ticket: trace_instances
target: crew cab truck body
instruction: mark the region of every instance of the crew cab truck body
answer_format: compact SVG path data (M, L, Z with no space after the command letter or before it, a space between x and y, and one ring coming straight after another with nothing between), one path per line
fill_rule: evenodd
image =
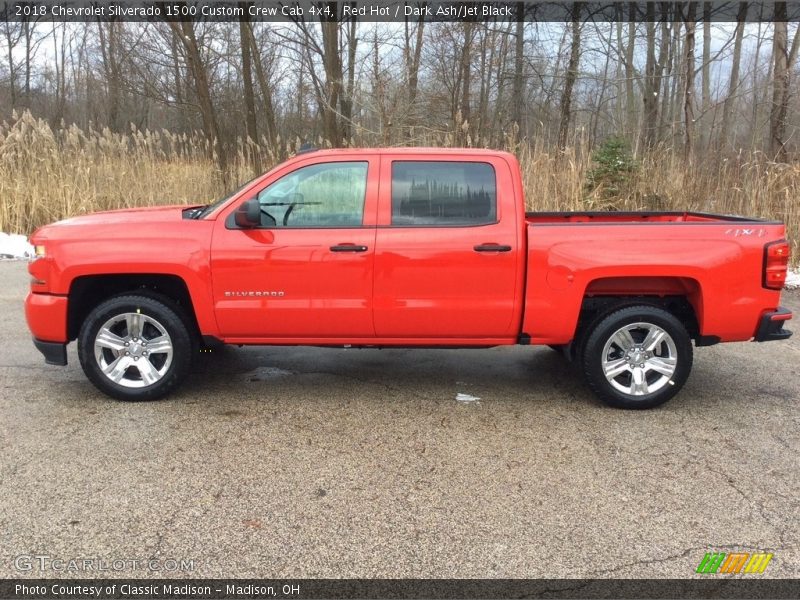
M591 388L609 405L644 409L665 402L682 387L692 366L692 347L722 342L780 340L791 334L782 326L792 313L780 307L780 292L788 269L789 249L781 222L690 213L526 213L519 167L513 154L486 150L374 149L315 151L296 156L222 200L205 207L172 206L107 212L71 218L39 229L31 238L39 257L28 267L33 278L25 310L35 343L50 364L66 364L66 344L77 338L81 366L95 385L112 396L126 400L153 399L169 393L186 374L193 355L210 344L463 347L533 344L553 346L578 364Z

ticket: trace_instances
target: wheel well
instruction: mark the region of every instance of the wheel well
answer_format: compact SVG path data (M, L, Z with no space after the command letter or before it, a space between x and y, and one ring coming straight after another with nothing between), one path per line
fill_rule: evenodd
M686 329L690 337L698 342L702 341L700 336L698 320L694 307L686 296L678 295L655 296L651 295L631 295L629 296L585 296L582 304L575 336L570 348L572 357L576 356L579 351L584 339L584 334L591 328L592 324L597 323L611 313L621 308L637 305L648 305L657 307L667 311L680 320Z
M584 297L579 318L578 331L590 324L603 318L612 312L624 307L644 304L658 307L672 314L682 322L691 338L697 338L699 334L699 327L697 317L694 308L686 296L652 296L642 295L640 296L590 296Z
M114 296L126 293L145 295L161 300L166 300L182 312L187 324L194 333L199 337L199 329L188 289L184 281L179 276L162 274L116 274L110 275L83 276L75 279L72 283L69 294L67 327L68 339L72 340L77 338L82 324L91 310L102 302Z

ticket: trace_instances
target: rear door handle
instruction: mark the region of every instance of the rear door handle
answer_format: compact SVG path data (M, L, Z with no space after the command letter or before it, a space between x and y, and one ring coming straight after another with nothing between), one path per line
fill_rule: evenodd
M510 245L488 244L482 244L474 246L474 251L479 252L508 252L512 250L512 248Z
M367 246L351 244L340 244L329 247L332 252L365 252L369 249Z

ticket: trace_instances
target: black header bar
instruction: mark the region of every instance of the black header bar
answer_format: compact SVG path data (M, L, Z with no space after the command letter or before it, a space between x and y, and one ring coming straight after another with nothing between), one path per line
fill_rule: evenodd
M137 22L160 21L236 21L242 20L289 23L294 21L355 20L367 22L400 22L422 18L427 22L510 21L562 22L575 20L600 22L631 21L681 21L687 18L690 4L694 4L696 20L706 19L716 22L747 22L800 21L800 0L747 2L746 11L742 10L743 3L714 0L707 2L644 2L603 1L599 2L534 1L529 0L522 2L440 1L357 0L349 2L323 2L308 0L181 0L159 2L144 0L93 1L89 0L0 0L0 20L9 21L35 20L49 22L126 21Z
M527 598L635 598L650 599L673 598L768 598L779 599L800 597L800 580L778 579L765 579L760 576L731 576L709 575L701 579L602 580L572 579L535 580L507 579L469 580L462 579L380 580L313 579L226 580L178 579L169 580L123 579L0 580L0 598L14 600L54 599L71 600L82 598L141 600L152 600L158 598L176 598L197 600L261 598L294 599L330 598L349 599L376 598L399 599L434 598L452 599Z

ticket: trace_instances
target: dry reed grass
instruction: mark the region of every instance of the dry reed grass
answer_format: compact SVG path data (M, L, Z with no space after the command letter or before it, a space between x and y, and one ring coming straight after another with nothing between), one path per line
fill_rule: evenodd
M9 123L0 123L0 231L29 234L36 227L69 216L101 210L172 203L205 203L225 194L226 190L253 177L253 164L268 168L285 156L299 142L283 143L281 150L242 140L229 158L229 171L224 178L208 155L206 143L200 135L178 135L165 131L132 130L123 136L106 130L82 130L74 126L52 129L47 123L24 112ZM697 160L687 165L678 153L664 147L639 158L640 168L632 174L624 193L610 201L597 190L588 195L584 182L592 161L587 145L580 139L564 153L554 153L540 142L516 143L510 134L508 145L520 159L529 210L693 210L774 218L786 221L797 264L800 229L800 164L776 164L756 152L725 159ZM430 145L452 145L450 136L423 140Z

